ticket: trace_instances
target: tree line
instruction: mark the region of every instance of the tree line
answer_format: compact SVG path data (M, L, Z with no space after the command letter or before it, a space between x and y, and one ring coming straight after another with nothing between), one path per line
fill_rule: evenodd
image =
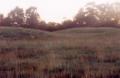
M120 23L120 3L103 4L97 4L93 2L92 2L85 4L85 7L80 8L80 9L73 19L74 20L66 20L61 23L51 22L47 23L43 20L41 18L38 12L37 13L37 8L35 7L29 7L28 9L24 10L22 9L24 8L17 7L10 11L6 17L5 18L3 14L0 14L0 26L12 26L10 27L14 26L19 27L34 28L44 30L53 31L63 29L75 27L92 27L90 26L97 27L119 27Z

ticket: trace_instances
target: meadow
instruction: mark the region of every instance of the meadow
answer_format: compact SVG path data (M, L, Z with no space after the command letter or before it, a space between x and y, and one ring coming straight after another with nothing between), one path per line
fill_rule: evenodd
M97 28L91 27L79 28L75 28L50 32L39 30L33 29L29 29L17 27L0 27L0 78L120 78L120 28L104 27Z

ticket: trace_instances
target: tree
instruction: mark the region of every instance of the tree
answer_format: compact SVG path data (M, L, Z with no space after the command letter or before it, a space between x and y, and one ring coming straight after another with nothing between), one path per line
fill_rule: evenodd
M62 22L62 28L66 29L64 28L70 28L75 27L75 25L73 21L71 20L66 20Z
M115 4L113 3L111 4L102 4L94 6L98 11L99 11L97 17L98 15L99 19L100 25L107 26L116 26L117 25L119 20L120 20L119 15L120 17L120 11L116 10L118 7L119 9L120 5L119 7Z
M31 7L27 9L26 12L26 24L30 26L34 26L39 25L40 21L40 17L37 11L37 8L35 7Z
M74 18L74 22L76 22L76 25L84 26L88 26L95 25L99 23L99 18L97 14L98 13L95 7L92 7L96 4L92 3L90 3L86 5L86 7L80 9L78 13Z
M2 14L0 14L0 26L3 25L4 17L4 15Z
M24 13L23 9L18 7L17 7L9 13L7 19L6 17L7 23L8 21L10 25L15 25L20 26L18 25L23 25L25 21L23 20L25 20Z
M76 16L75 15L74 21L75 21L77 25L84 26L116 26L120 20L120 17L119 19L120 15L120 10L117 9L120 7L120 4L113 4L115 3L109 4L102 4L88 3L83 9L82 7Z

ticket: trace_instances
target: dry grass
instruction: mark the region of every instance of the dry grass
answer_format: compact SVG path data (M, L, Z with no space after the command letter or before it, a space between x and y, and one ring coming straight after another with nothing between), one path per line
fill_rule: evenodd
M120 29L114 28L87 28L73 29L54 32L46 32L37 30L31 33L29 33L33 30L29 29L15 29L17 28L11 29L7 28L2 28L0 33L4 33L5 34L1 34L2 36L0 39L0 78L120 78ZM9 31L8 35L9 35L9 33L12 35L11 32L15 32L14 33L18 32L13 30L20 30L19 31L16 35L12 36L3 36ZM16 38L20 33L22 33L22 37ZM28 33L27 37L23 37L25 33Z

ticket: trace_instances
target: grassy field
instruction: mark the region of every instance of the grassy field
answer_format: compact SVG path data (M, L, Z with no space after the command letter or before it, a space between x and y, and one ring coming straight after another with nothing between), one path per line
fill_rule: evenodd
M53 32L49 32L38 30L20 28L6 27L1 27L0 30L0 78L120 78L120 29L116 28L76 28L64 30Z

